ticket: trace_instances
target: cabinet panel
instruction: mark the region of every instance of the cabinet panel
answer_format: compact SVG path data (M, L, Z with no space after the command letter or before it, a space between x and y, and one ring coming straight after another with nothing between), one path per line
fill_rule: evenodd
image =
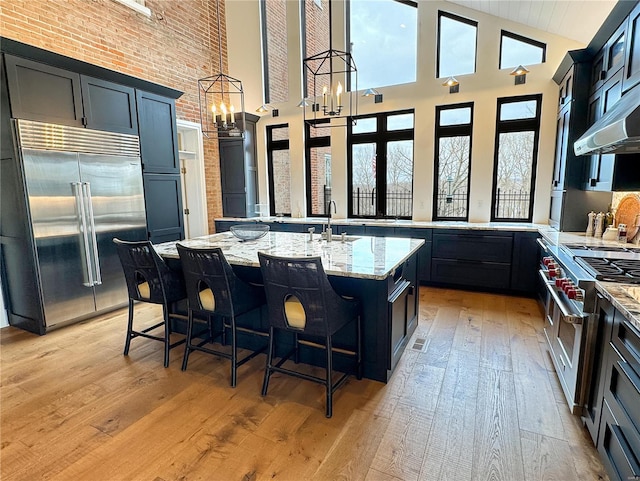
M492 234L476 233L453 233L446 231L435 231L433 234L433 250L432 254L434 258L465 260L474 260L479 261L511 263L513 237L511 233Z
M435 258L435 255L431 261L431 282L486 288L490 288L505 289L509 288L510 272L510 265L502 263L478 262L450 259Z
M609 476L612 481L626 481L640 478L640 467L637 459L634 455L608 404L606 398L603 407L602 417L599 435L598 451Z
M44 122L76 126L82 127L83 123L83 112L80 79L80 75L66 70L53 67L26 59L9 55L5 55L7 79L9 88L12 117Z
M180 240L184 238L183 214L182 207L181 182L180 174L152 174L144 173L143 178L145 197L147 224L150 239L153 243L157 243L175 240Z
M516 232L514 234L512 266L511 274L511 290L529 294L533 296L536 292L538 276L538 269L539 247L537 243L538 233Z
M179 161L177 139L177 131L175 109L175 100L142 91L136 91L136 100L138 111L138 117L141 153L144 172L153 173L179 173Z
M85 76L81 76L81 83L83 102L86 121L86 126L93 129L132 134L138 134L138 127L135 98L135 89L99 79Z
M627 30L627 42L623 88L626 91L635 85L640 82L640 4L638 4L631 13L628 21Z

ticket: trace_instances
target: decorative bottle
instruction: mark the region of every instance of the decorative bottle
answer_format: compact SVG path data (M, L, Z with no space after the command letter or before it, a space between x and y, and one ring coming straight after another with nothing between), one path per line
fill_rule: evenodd
M596 215L594 211L593 211L588 214L588 224L586 230L586 236L591 237L594 235L594 224Z

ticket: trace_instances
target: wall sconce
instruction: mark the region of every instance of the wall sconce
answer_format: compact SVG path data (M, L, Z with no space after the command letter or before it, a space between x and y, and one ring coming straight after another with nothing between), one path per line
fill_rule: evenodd
M268 112L271 108L272 116L273 117L278 117L279 113L278 109L273 108L270 104L262 104L257 110L256 108L256 113L262 114Z
M367 97L374 96L374 103L382 103L383 101L383 94L380 94L376 89L370 88L365 90L362 96Z
M448 86L449 88L449 92L450 94L459 92L459 82L455 77L451 76L441 85L444 86Z
M530 71L524 67L525 66L520 65L514 69L510 74L510 75L515 76L515 80L514 85L518 85L525 84L526 82L526 75Z

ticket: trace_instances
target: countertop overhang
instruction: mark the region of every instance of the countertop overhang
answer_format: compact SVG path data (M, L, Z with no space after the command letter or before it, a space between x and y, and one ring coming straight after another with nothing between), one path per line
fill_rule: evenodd
M175 242L162 243L154 246L159 255L168 258L178 258L176 243L193 248L203 248L220 247L230 264L259 267L258 251L274 255L296 257L319 256L328 275L381 280L385 279L422 246L426 242L422 239L392 237L348 236L348 240L342 242L338 236L330 242L320 239L320 235L316 233L311 241L309 234L282 232L270 232L262 238L254 241L241 241L229 232L216 234Z

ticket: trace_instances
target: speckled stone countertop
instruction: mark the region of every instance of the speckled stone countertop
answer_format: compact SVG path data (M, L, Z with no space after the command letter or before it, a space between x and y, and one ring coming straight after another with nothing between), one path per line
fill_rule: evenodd
M341 242L340 236L334 236L331 242L321 241L319 233L313 236L313 241L309 241L309 234L281 232L270 232L259 240L242 242L230 232L220 233L179 242L188 247L199 248L221 247L230 264L259 267L258 251L281 256L320 256L326 273L331 275L381 280L385 279L402 263L420 248L425 242L421 239L375 237L361 236L347 236L345 242ZM167 242L155 246L156 251L163 257L178 258L175 242Z
M621 312L630 323L640 331L640 285L636 284L625 284L609 282L602 282L598 281L595 288L604 295L603 296L611 302L615 308Z
M545 225L529 223L478 222L450 221L421 221L405 220L383 219L346 219L332 218L331 225L352 226L362 225L375 226L443 229L486 230L519 231L529 231L534 232L542 228L549 228ZM217 221L234 222L276 222L300 224L320 224L327 223L327 217L308 217L298 218L269 216L271 217L239 218L230 218L232 217L214 219Z

